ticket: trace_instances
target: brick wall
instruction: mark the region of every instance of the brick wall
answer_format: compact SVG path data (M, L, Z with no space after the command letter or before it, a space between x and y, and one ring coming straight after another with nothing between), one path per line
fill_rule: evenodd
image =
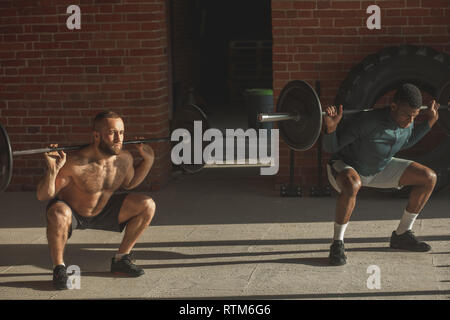
M384 47L403 44L425 45L450 53L450 0L396 0L374 1L344 0L291 1L272 0L273 51L273 81L275 101L284 85L291 80L298 79L307 80L314 88L315 80L321 81L321 105L328 105L333 103L339 87L349 71L365 57L376 52ZM317 185L317 147L305 152L296 152L295 182L303 186ZM381 9L381 30L368 30L365 23L370 14L366 13L367 6L377 4ZM280 144L280 172L276 182L285 182L288 174L289 150L285 144ZM329 154L324 154L324 163L329 158ZM326 182L325 173L322 180Z
M126 139L133 139L136 135L148 137L167 136L169 132L170 78L167 18L168 12L166 0L45 0L37 1L1 0L0 5L0 120L1 124L6 127L14 150L43 147L53 142L62 145L81 144L91 141L92 118L100 110L111 109L123 115L126 128ZM13 178L9 190L33 190L45 167L42 155L15 157ZM170 169L170 152L168 143L153 144L157 157L157 161L143 188L158 187L166 182ZM65 11L69 5L78 5L81 10L81 30L68 30L66 23L68 15Z

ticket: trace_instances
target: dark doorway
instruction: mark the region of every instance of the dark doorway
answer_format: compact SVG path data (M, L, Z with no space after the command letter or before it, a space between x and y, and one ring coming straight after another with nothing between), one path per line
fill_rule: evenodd
M247 120L244 93L245 89L256 88L272 88L272 49L271 0L171 0L172 58L174 89L174 101L180 103L182 95L185 100L191 88L195 89L197 102L203 106L213 127L224 128L247 128Z

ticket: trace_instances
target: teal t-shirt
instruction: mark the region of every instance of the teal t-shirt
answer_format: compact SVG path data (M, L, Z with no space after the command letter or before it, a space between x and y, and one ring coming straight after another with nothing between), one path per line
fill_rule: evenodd
M361 175L366 176L370 176L382 171L394 155L401 150L411 147L430 131L428 120L416 125L413 122L408 128L400 128L390 114L390 108L383 108L368 112L363 112L353 118L353 120L332 133L323 135L323 149L327 152L334 154L332 159L340 159L352 167Z

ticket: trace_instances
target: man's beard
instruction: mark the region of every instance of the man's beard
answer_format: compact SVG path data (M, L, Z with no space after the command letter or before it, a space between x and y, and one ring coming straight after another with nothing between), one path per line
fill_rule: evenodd
M116 149L112 146L107 145L101 137L100 139L99 150L106 154L111 155L117 155L120 153L121 149L121 148Z

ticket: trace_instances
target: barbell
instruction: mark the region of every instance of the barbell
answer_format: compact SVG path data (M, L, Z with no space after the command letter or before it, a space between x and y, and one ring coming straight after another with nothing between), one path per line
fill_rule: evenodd
M65 146L50 148L41 148L16 151L12 151L10 140L5 128L0 123L0 192L3 192L8 186L11 180L13 171L13 157L57 151L70 151L82 149L88 145L88 144L70 146ZM176 110L174 115L172 128L173 130L181 128L188 130L192 137L193 133L193 125L194 121L201 121L203 131L209 128L207 117L203 111L196 104L187 104ZM132 144L146 143L166 141L170 141L170 137L161 137L155 138L129 140L123 141L123 145ZM179 165L186 171L194 173L200 170L204 167L204 164L186 164L184 163Z
M307 82L300 80L295 80L288 83L282 90L278 99L275 113L261 113L257 115L257 122L279 122L280 136L292 150L303 151L310 149L315 143L319 137L322 126L322 117L327 113L322 111L321 103L315 91ZM450 110L449 101L450 82L443 86L438 95L438 102L442 105L439 109L440 113L439 119L445 129L450 132L448 128L445 124L450 122ZM358 109L344 110L342 114L349 115L364 112L370 112L377 109L369 108L371 109ZM420 106L421 110L429 108L426 106Z
M303 151L310 149L316 142L320 134L322 126L322 118L326 113L322 111L321 103L315 91L307 82L300 80L295 80L288 83L282 90L278 99L276 113L262 113L257 115L257 122L279 122L280 135L290 148L294 150ZM4 127L0 125L0 192L4 191L8 186L12 177L13 165L13 157L56 151L64 151L77 150L87 146L87 144L52 148L44 148L16 151L12 151L8 135ZM172 130L182 128L188 130L193 136L194 128L194 121L202 121L202 132L210 128L204 111L194 104L187 104L175 111ZM450 97L450 83L447 83L440 91L438 101L442 105L439 110L443 125L446 130L450 130L447 125L450 121L450 108L448 101ZM190 164L183 163L179 165L186 171L193 173L197 172L205 167L205 163L196 164L192 160ZM169 141L170 137L155 138L124 141L122 145L165 141ZM356 109L354 110L343 110L345 115L371 111L375 109ZM429 108L423 105L420 109ZM190 148L195 148L193 143Z

